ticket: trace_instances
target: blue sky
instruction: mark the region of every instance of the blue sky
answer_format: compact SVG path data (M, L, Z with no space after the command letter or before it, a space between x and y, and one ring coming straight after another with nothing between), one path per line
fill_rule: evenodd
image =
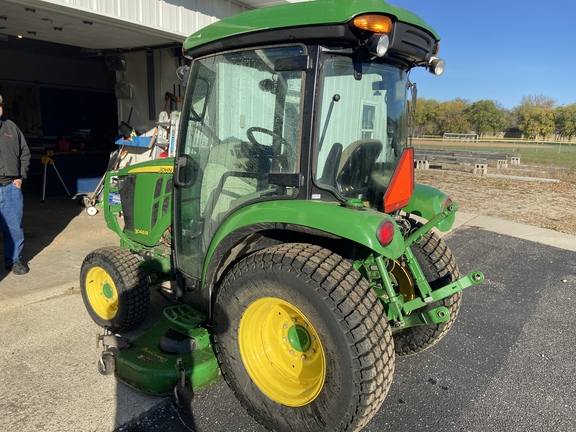
M418 84L418 96L444 101L462 98L473 102L478 100L489 99L500 102L507 109L520 105L523 95L543 95L555 100L557 106L576 103L576 51L574 47L576 20L576 0L551 0L547 1L523 0L488 0L480 1L458 0L388 0L388 3L410 10L420 16L437 31L441 38L439 56L447 62L445 73L437 78L421 68L414 69L410 79Z

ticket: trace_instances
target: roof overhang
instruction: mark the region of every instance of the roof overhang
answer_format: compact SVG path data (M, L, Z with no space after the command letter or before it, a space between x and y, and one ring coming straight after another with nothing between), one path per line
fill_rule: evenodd
M160 28L132 22L127 18L116 18L99 13L93 10L71 7L70 3L53 0L0 0L0 44L10 38L24 38L79 47L91 50L119 50L141 49L147 47L152 47L179 46L189 34L168 31ZM297 2L302 0L243 0L232 2L249 8L257 8L292 2ZM189 33L198 30L192 28ZM231 0L221 0L224 3Z

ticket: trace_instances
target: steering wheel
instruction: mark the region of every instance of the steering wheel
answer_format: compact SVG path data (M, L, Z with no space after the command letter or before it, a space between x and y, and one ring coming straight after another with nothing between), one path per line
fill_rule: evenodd
M258 132L266 134L272 137L275 141L280 140L282 144L288 146L287 141L283 137L276 133L268 129L261 127L249 127L246 133L248 140L254 145L258 147L264 145L258 142L254 136L254 132Z
M271 130L261 127L249 127L246 132L248 140L252 143L257 153L274 157L275 155L282 166L287 167L289 159L288 155L292 153L292 149L291 146L285 138ZM270 150L273 150L273 146L267 146L259 142L254 136L254 132L259 132L271 136L275 142L281 141L280 142L284 149L283 153L277 155L271 154Z

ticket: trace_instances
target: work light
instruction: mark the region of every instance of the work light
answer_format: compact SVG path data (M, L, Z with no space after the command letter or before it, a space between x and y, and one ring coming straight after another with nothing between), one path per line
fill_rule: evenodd
M444 60L437 57L432 57L429 62L428 66L428 70L433 74L437 76L439 76L444 72L446 65L445 61Z
M390 40L388 34L374 34L370 39L368 47L370 52L375 55L379 57L383 57L387 52L390 44Z

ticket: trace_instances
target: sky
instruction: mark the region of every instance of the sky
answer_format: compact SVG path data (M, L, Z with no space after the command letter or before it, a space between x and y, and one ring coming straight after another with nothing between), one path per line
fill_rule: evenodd
M574 47L576 20L576 0L485 0L481 1L459 0L386 0L391 4L407 9L418 15L434 28L441 38L439 56L446 61L446 70L440 77L434 76L421 67L411 71L410 80L417 83L418 97L447 101L461 98L472 102L489 99L498 102L508 109L521 105L522 96L543 95L556 101L556 106L576 104L576 51Z

